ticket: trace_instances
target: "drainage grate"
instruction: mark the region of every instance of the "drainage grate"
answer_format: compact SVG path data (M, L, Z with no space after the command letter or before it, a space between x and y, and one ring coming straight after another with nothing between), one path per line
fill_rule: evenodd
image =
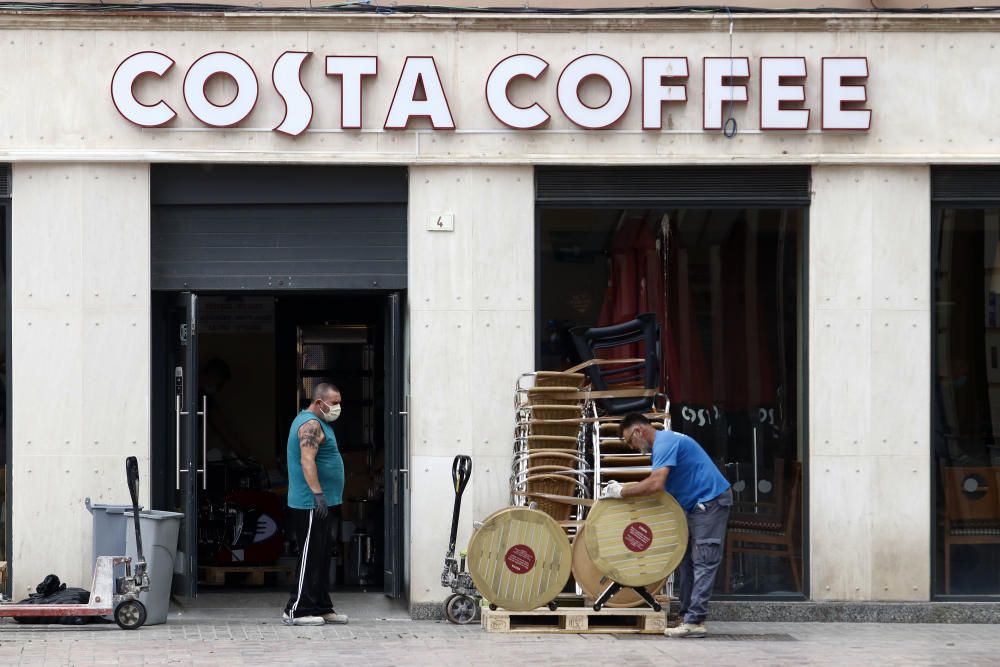
M704 639L720 641L767 641L782 642L799 641L791 635L785 633L755 634L710 634Z
M702 639L708 640L721 641L790 642L799 641L794 637L785 633L773 633L767 634L759 633L729 634L711 633ZM625 640L660 640L664 639L662 635L638 634L615 634L616 639Z

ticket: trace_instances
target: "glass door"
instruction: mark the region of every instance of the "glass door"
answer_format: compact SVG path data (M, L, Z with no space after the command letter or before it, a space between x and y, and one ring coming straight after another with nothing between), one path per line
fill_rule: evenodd
M386 306L384 382L385 400L385 460L386 469L385 528L384 591L387 596L397 598L402 595L405 539L404 534L404 520L407 500L408 472L404 422L409 417L403 406L403 384L404 372L402 322L402 296L399 292L388 295Z
M175 567L172 593L184 597L194 597L197 593L198 569L197 557L198 545L198 492L205 489L205 438L206 398L200 394L197 380L198 356L197 295L190 292L182 292L173 297L168 318L168 356L171 372L172 427L174 439L174 468L171 482L174 488L175 508L184 515L179 536L177 560L179 567Z

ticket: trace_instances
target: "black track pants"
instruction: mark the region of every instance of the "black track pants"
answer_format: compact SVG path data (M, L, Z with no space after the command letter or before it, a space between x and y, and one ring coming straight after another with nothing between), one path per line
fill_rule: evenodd
M324 519L317 518L312 510L288 508L289 526L296 537L301 553L291 591L291 595L284 610L293 617L314 616L330 613L333 609L329 593L330 541L331 522L333 513L332 509Z

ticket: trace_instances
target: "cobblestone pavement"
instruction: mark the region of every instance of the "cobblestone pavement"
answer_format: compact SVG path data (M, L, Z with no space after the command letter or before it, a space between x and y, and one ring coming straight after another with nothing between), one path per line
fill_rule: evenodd
M406 665L441 667L490 664L564 666L593 665L625 665L632 667L672 665L862 665L869 667L888 665L1000 665L1000 625L930 625L791 623L709 623L712 634L708 639L679 640L647 635L582 635L488 634L478 626L455 626L445 622L408 620L404 610L383 604L367 605L355 599L342 602L339 610L353 615L350 626L285 627L277 617L281 595L276 595L263 607L249 605L240 597L210 608L173 609L168 623L128 632L106 625L85 627L23 626L6 619L0 622L0 665L228 665L348 665L355 667Z
M166 625L146 627L136 632L119 631L115 626L95 626L88 629L16 626L9 622L0 623L0 664L7 665L265 665L345 665L371 667L386 665L442 666L496 664L561 666L566 665L742 665L997 665L1000 661L1000 627L983 625L945 626L914 625L717 623L711 626L714 636L701 640L674 640L656 636L487 634L477 626L456 627L441 621L356 621L350 625L301 628L282 626L279 621L219 622L174 619Z

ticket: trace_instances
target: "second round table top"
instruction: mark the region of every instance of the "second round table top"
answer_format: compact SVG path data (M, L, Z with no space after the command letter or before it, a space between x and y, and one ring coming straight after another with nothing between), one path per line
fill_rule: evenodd
M673 497L663 491L654 495L619 499L602 499L593 506L586 520L583 538L588 553L596 568L614 581L626 586L647 586L665 578L681 563L688 544L688 527L684 511Z

